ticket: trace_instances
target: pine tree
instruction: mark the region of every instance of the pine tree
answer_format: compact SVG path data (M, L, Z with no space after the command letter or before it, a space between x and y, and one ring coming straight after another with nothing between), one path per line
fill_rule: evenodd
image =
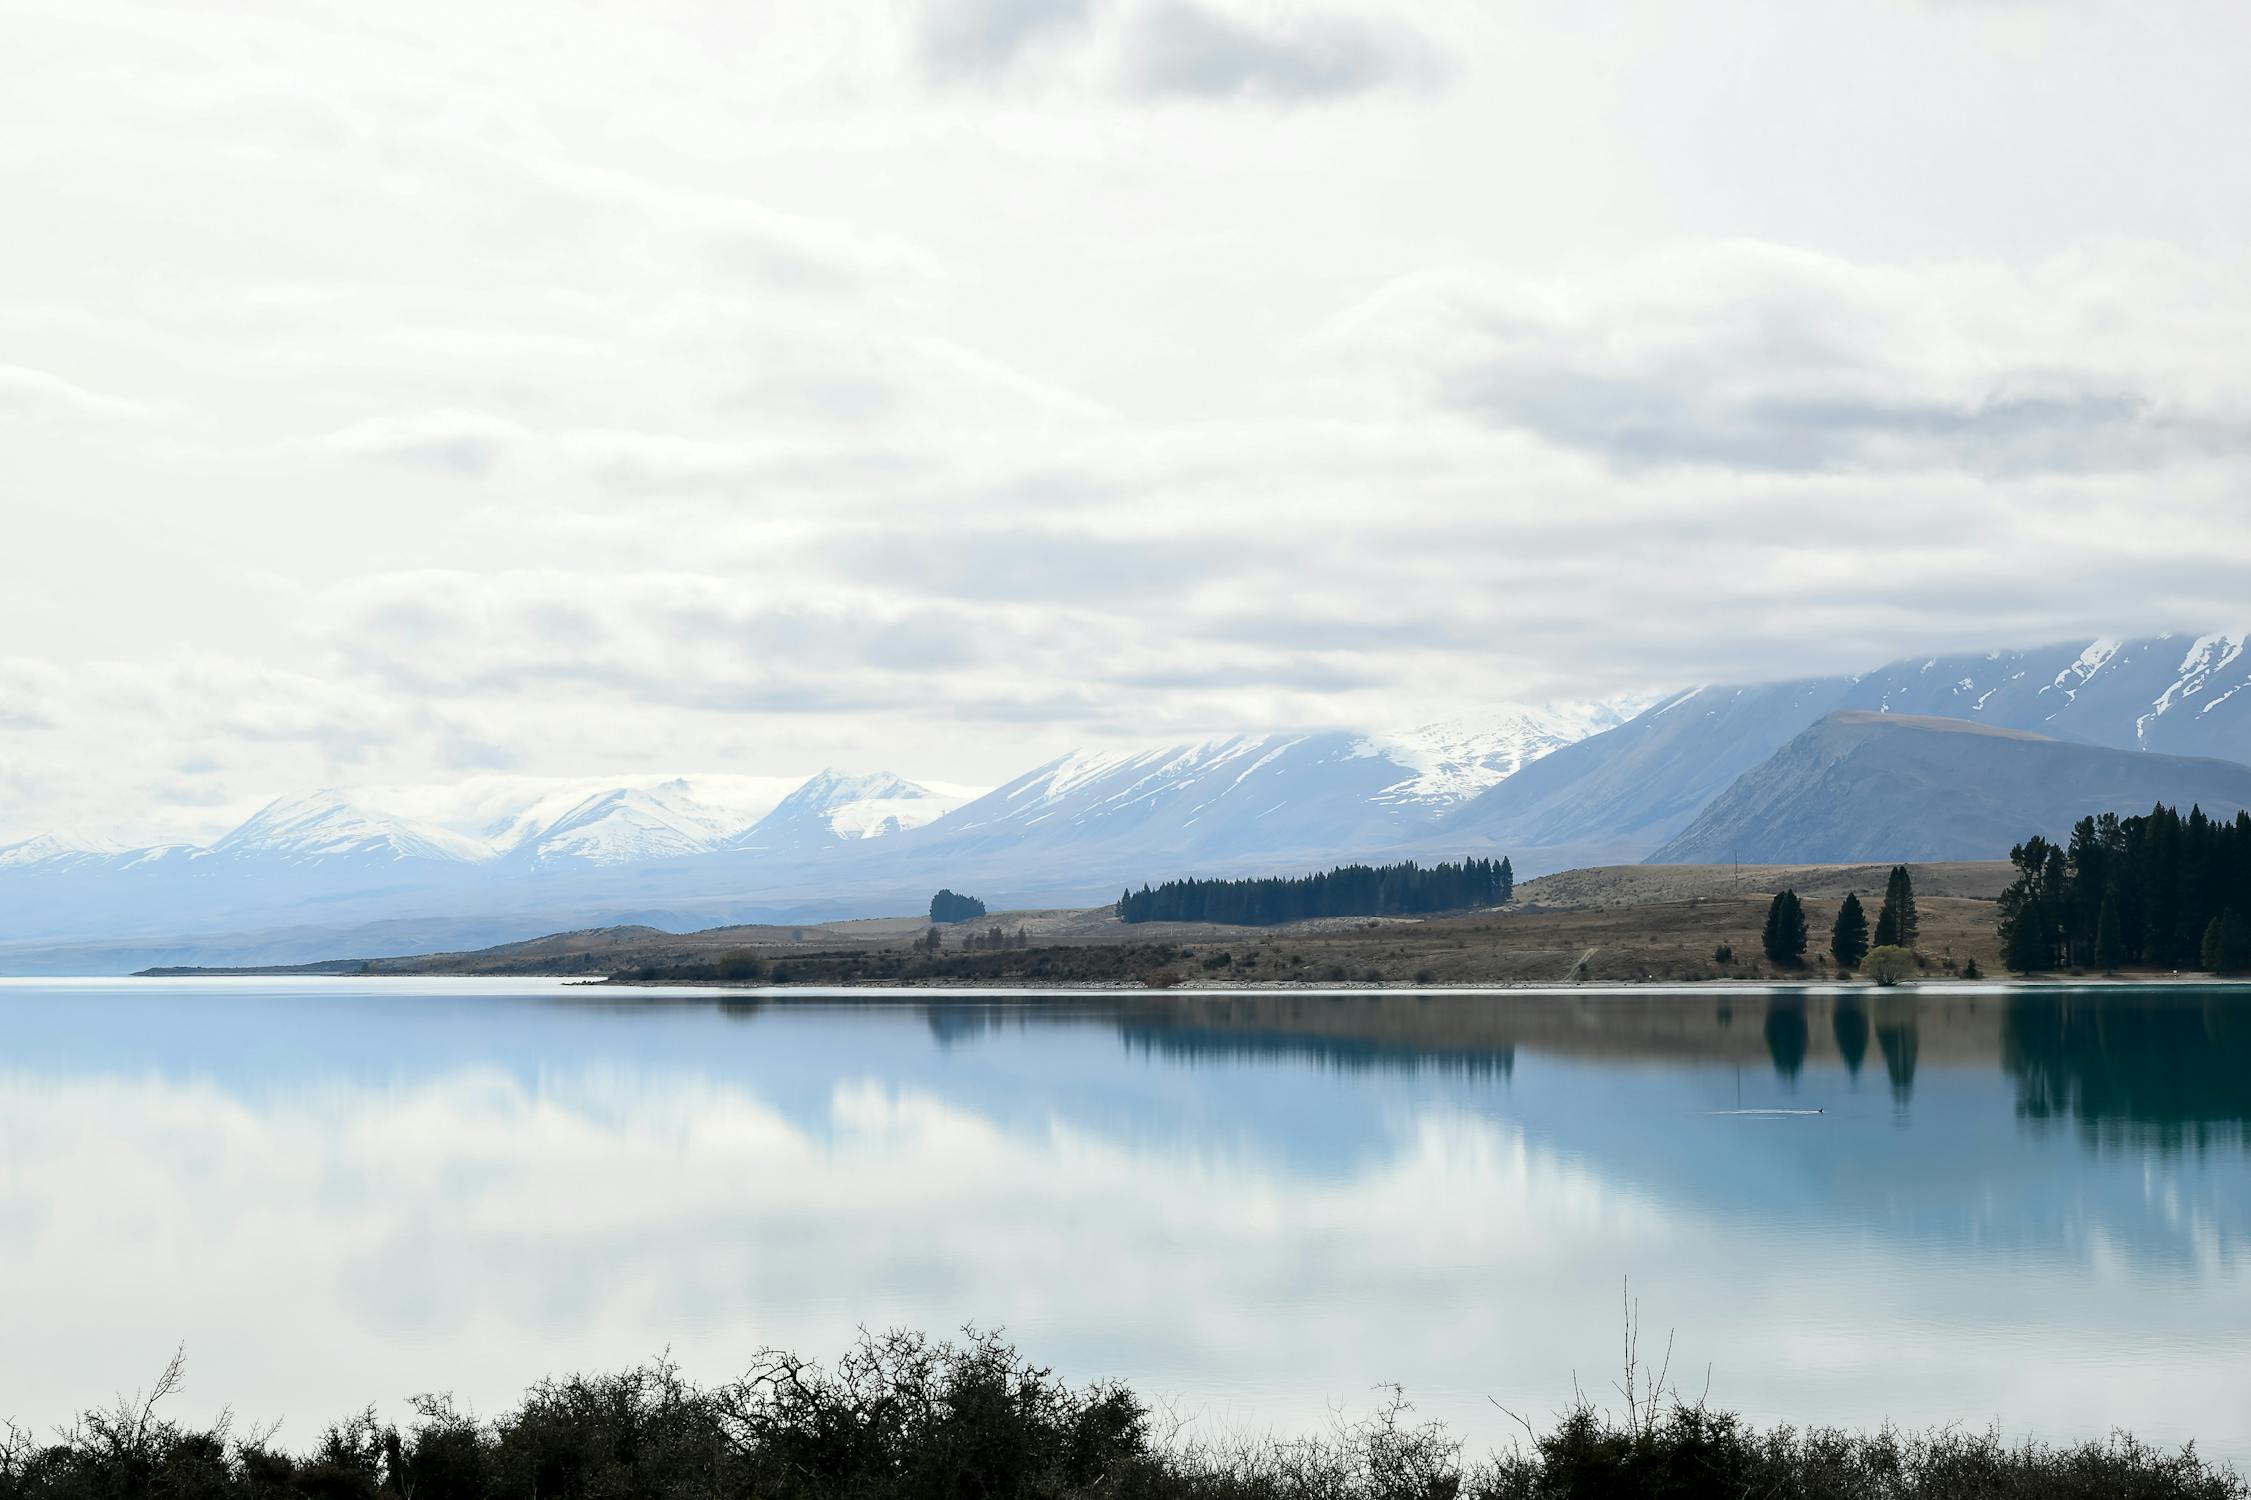
M1910 871L1902 864L1894 870L1893 878L1897 884L1898 924L1898 945L1913 951L1919 938L1919 916Z
M1514 875L1510 857L1504 856L1500 864L1497 879L1498 894L1496 904L1508 904L1513 898Z
M2102 898L2093 946L2093 962L2105 973L2114 973L2126 959L2118 903L2115 891L2107 891Z
M1763 934L1764 951L1769 960L1778 964L1793 965L1801 962L1807 945L1807 924L1802 905L1793 891L1786 890L1776 895L1770 905Z
M1830 947L1832 954L1839 966L1848 970L1857 967L1870 948L1869 930L1865 913L1856 893L1849 893L1840 908L1832 928Z
M1905 866L1895 866L1889 874L1886 893L1875 927L1873 941L1874 946L1897 946L1911 949L1916 941L1919 925L1910 876Z
M2207 972L2218 974L2234 974L2251 965L2251 926L2230 909L2213 918L2208 926L2201 944L2201 967Z
M2026 974L2055 967L2065 908L2066 863L2062 849L2037 834L2011 850L2011 859L2020 875L1999 897L1999 928L2005 961L2010 969Z

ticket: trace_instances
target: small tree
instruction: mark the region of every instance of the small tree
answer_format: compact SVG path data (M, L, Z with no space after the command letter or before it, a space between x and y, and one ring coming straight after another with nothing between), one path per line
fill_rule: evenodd
M1915 971L1915 957L1910 950L1896 945L1884 945L1873 948L1866 956L1864 969L1877 985L1888 988Z
M1807 946L1807 924L1802 905L1794 891L1785 890L1776 895L1770 905L1763 934L1763 947L1768 960L1778 964L1793 965L1801 962Z
M1868 924L1864 909L1855 893L1848 893L1833 924L1831 938L1831 953L1839 965L1847 970L1857 968L1866 956L1870 946Z

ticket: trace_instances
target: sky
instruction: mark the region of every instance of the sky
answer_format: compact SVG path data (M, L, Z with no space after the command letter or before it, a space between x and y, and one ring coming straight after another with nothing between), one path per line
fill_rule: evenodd
M1289 726L1410 724L1534 704L1865 667L1910 654L2238 624L2251 610L2251 90L2251 7L2197 0L1545 0L829 0L829 4L0 0L0 837L65 826L134 839L209 837L273 795L316 787L689 770L790 777L831 764L991 785L1060 752Z

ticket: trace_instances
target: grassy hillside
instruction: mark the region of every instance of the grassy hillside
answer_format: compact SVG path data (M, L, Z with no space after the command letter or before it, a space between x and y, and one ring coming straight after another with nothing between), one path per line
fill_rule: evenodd
M1461 985L1823 978L1823 969L1778 970L1760 957L1758 937L1772 892L1789 886L1806 899L1819 950L1836 905L1848 890L1879 898L1887 869L1881 866L1636 866L1595 867L1523 882L1508 908L1415 918L1323 919L1258 930L1193 924L1121 924L1108 909L1011 912L946 930L938 955L917 955L912 946L928 925L914 917L782 926L738 926L677 935L647 927L597 928L467 953L377 959L319 966L330 973L556 975L706 983L1124 983L1344 985ZM1973 958L1988 974L1998 970L1993 901L2010 876L2004 863L1913 866L1921 903L1923 950L1939 978ZM1003 953L962 951L964 937L994 927L1025 933L1026 947ZM1730 961L1713 957L1723 943L1734 950Z

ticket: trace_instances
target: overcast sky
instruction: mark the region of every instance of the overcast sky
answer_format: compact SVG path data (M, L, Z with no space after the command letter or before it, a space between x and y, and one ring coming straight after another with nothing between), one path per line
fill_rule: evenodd
M483 773L808 772L824 763L990 783L1065 749L1287 725L1411 723L1495 706L1865 666L1920 651L2232 624L2251 615L2251 5L2163 0L1537 0L826 0L822 3L0 0L0 836L71 824L144 837L208 834L275 792Z

